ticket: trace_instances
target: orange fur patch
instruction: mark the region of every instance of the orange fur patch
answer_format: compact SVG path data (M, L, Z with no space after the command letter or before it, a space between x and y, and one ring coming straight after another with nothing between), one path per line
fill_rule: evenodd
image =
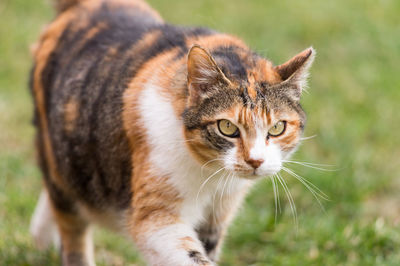
M44 146L44 151L46 160L49 167L50 177L52 181L60 187L66 187L58 172L52 147L46 114L45 105L45 95L41 75L47 63L47 61L53 50L54 50L63 31L71 20L75 17L73 12L67 11L60 15L42 34L40 38L39 47L35 52L34 56L36 64L33 76L33 92L38 110L40 127L42 130L42 135Z
M75 122L78 116L78 111L79 105L76 99L75 98L71 98L64 106L64 129L69 133L73 131L75 127Z
M139 104L140 99L139 95L143 89L145 83L153 77L155 69L160 65L166 65L165 62L175 57L177 50L165 52L145 63L139 70L137 74L129 84L128 88L123 95L124 103L123 120L125 129L133 151L132 160L134 165L132 175L132 184L133 198L132 205L134 209L132 216L132 224L129 229L135 239L142 234L170 224L174 224L179 222L179 207L181 200L176 189L165 180L169 177L154 176L151 171L153 167L148 160L150 147L148 146L149 140L146 139L144 127L136 108ZM160 32L147 36L135 46L134 51L138 52L157 39ZM166 80L159 80L167 85ZM163 95L163 97L173 97L169 96Z
M204 142L200 136L198 130L190 130L192 131L184 130L185 138L189 141L185 143L188 149L192 156L198 160L200 162L204 163L214 158L218 157L218 152L214 150L210 150L204 143Z
M270 84L273 85L282 82L282 80L280 76L277 71L273 68L272 63L264 59L261 59L257 61L256 71L254 73L254 78L259 81L265 81Z
M184 237L179 239L181 243L181 247L185 250L187 251L191 250L199 244L198 241L197 241L190 237Z
M71 214L60 211L56 208L52 206L52 212L56 222L58 226L58 230L61 237L63 253L66 254L73 253L84 254L86 250L87 240L86 235L88 232L88 223L79 216L75 214Z
M253 73L251 72L249 72L248 75L248 80L249 84L247 88L249 97L250 97L254 102L257 96L256 85L256 80Z

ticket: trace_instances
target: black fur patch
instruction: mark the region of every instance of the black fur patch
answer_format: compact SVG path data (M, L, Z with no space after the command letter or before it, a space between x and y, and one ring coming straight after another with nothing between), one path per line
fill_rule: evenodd
M199 251L191 250L189 251L188 252L188 256L196 263L200 265L205 265L209 264L209 261L205 258L204 257Z
M217 242L215 241L213 241L209 239L205 239L203 242L203 245L207 253L207 254L211 252L216 248L217 244Z
M234 144L223 137L222 137L215 132L214 129L209 126L203 130L203 132L204 138L207 139L210 144L211 144L212 148L223 151L225 151L229 149L234 147Z
M215 49L210 54L216 59L225 75L230 79L241 80L239 81L247 82L247 70L250 66L246 65L240 58L236 51L236 50L241 48L230 46L222 46L224 47L219 47Z

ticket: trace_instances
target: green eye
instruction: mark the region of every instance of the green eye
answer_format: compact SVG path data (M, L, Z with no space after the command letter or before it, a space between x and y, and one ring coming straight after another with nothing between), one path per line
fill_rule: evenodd
M285 130L286 126L286 122L284 121L278 121L273 127L272 126L268 132L269 134L269 136L271 136L275 137L281 135Z
M218 123L218 128L221 133L226 136L234 138L239 136L239 131L238 127L228 120L224 120L219 120Z

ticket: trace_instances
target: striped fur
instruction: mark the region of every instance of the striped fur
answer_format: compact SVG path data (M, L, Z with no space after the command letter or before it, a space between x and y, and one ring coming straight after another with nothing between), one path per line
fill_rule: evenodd
M213 265L217 259L222 239L228 225L247 190L258 177L274 174L280 170L282 159L290 155L297 146L305 124L305 115L299 103L302 87L314 54L313 49L308 49L282 65L277 66L253 52L239 38L204 28L179 27L164 22L156 11L140 0L60 0L57 4L58 15L42 34L34 53L34 64L31 74L31 88L35 104L36 144L45 187L32 227L36 240L46 245L44 221L40 223L40 216L54 219L61 239L63 265L95 265L90 234L90 223L100 223L132 237L150 265ZM218 130L217 120L228 119L240 129L240 138L228 138ZM278 137L269 137L268 130L281 119L286 121L285 133ZM215 195L221 200L219 206L215 207ZM51 206L51 213L47 213L43 206ZM221 183L231 185L228 190Z

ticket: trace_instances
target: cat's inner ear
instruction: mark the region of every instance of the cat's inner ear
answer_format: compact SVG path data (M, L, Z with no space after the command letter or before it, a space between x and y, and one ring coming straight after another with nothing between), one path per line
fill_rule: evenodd
M203 48L195 44L190 50L188 56L187 69L188 67L188 80L189 94L192 101L197 101L202 98L207 97L207 95L213 92L218 84L229 84L230 82L218 66L213 57Z
M311 66L315 56L315 50L311 47L294 56L288 61L283 64L274 67L275 71L279 74L284 82L290 83L297 86L301 93L302 88L306 85L309 69Z

